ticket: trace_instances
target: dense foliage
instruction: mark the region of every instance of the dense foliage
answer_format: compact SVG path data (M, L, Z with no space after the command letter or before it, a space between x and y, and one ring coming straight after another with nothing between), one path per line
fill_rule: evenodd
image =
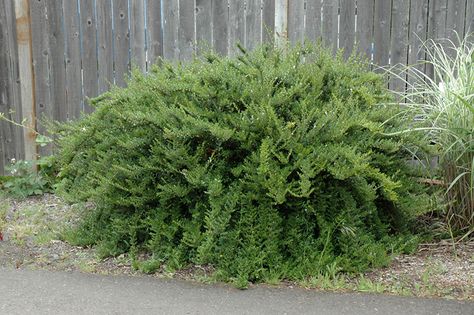
M57 159L60 169L60 188L69 199L94 200L98 206L83 223L75 239L78 244L98 244L104 255L143 251L152 254L153 263L146 265L156 267L161 263L176 268L191 264L212 264L223 279L232 279L242 286L249 281L288 278L296 279L322 272L329 266L345 271L355 272L387 263L391 250L405 245L402 235L411 219L426 209L426 198L406 160L410 158L409 149L413 144L413 134L383 135L406 127L396 115L396 108L381 105L388 97L383 78L367 70L367 65L356 60L345 61L318 47L304 46L284 53L265 48L230 59L210 54L187 65L174 66L164 62L145 76L136 72L126 88L117 88L95 100L96 111L79 121L63 126Z

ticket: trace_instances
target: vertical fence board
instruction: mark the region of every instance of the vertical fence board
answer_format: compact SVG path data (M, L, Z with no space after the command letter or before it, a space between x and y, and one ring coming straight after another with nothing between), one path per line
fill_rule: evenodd
M435 1L430 1L429 24L429 30L430 38L437 40L437 39L441 39L446 37L446 27L447 7L448 5L447 0L437 0Z
M392 10L392 20L391 43L390 47L391 51L391 58L390 63L393 65L401 64L406 65L408 60L408 52L409 20L410 0L400 0L396 1L393 1ZM395 76L391 76L390 81L390 88L396 91L405 91L406 71L401 72L397 70L394 71L399 73L400 79Z
M446 37L455 43L456 45L459 44L458 37L462 39L464 31L465 18L466 0L449 0L448 2L446 22ZM472 0L467 1L472 2Z
M23 131L24 157L27 160L36 160L37 156L37 149L35 141L37 135L34 131L36 118L35 114L34 87L34 77L32 63L32 44L30 18L29 6L29 2L25 0L15 0L15 18L16 34L18 54L18 65L20 82L21 104L22 121L28 129Z
M213 36L213 47L216 52L222 55L227 55L229 47L228 38L229 21L228 0L213 0L212 5L212 14Z
M261 43L261 0L247 0L246 3L246 42L245 47L250 50L254 49L257 46Z
M114 62L115 84L119 86L125 86L126 82L125 80L129 73L130 67L130 46L129 19L128 0L114 0L113 5L114 36Z
M322 35L321 30L321 25L322 21L321 16L321 0L316 0L314 1L307 1L306 6L306 15L305 34L305 38L313 42L319 39Z
M178 0L165 0L162 2L163 10L163 55L165 59L173 60L177 60L179 58L178 37L179 16L178 5Z
M145 40L145 5L144 0L134 0L130 2L131 9L130 24L130 38L131 60L133 66L136 67L143 72L146 70Z
M374 31L374 0L357 0L357 16L356 37L356 41L359 52L363 54L367 58L370 60L372 59L372 48Z
M469 34L469 38L474 41L474 1L467 1L466 5L466 9L465 24L464 34L467 35Z
M102 0L97 2L97 31L98 75L98 85L99 93L103 93L109 89L110 85L114 83L114 74L113 63L114 59L113 46L112 13L112 5L111 0Z
M303 42L304 38L304 29L305 7L305 0L292 0L294 1L289 1L288 6L288 39L290 44L293 45Z
M244 2L239 0L229 0L229 26L230 24L229 33L229 44L230 42L229 50L229 54L232 56L237 55L239 51L236 45L239 43L245 46L245 11Z
M426 64L419 62L425 60L425 50L423 47L423 45L426 40L427 33L428 13L428 8L429 0L420 0L416 1L411 1L410 12L409 41L408 65L413 65L417 69L423 72ZM408 76L408 82L409 84L414 82L414 78L412 76Z
M18 75L15 41L16 34L14 26L14 16L12 3L8 1L0 3L0 41L3 45L0 45L0 113L4 114L8 119L16 121L21 120L21 105L19 97L19 92L17 83ZM8 165L13 158L17 159L22 158L22 148L23 144L22 137L22 129L0 119L0 175L5 173L4 165Z
M347 59L352 51L354 46L355 36L355 0L340 0L340 15L339 48L344 50L344 55Z
M179 22L178 35L179 57L180 61L186 61L190 60L193 56L194 48L194 39L195 31L194 27L195 23L194 18L194 0L179 0Z
M51 69L49 61L50 60L49 31L48 27L49 23L49 12L47 12L47 7L45 1L32 1L30 4L31 28L32 32L32 53L34 73L35 100L36 122L36 130L41 134L46 134L46 129L41 123L42 119L47 118L52 118L53 114L53 110L50 90L50 75ZM42 156L52 154L52 148L49 144L48 146L38 148L38 153Z
M96 27L97 23L95 13L95 0L81 0L80 5L81 15L80 13L82 40L82 57L83 79L84 107L84 112L89 113L93 111L89 103L88 99L98 96L98 61L96 49L97 45L97 36Z
M195 17L196 21L196 34L197 54L209 50L212 46L212 0L196 0L196 13Z
M82 90L81 67L80 42L80 26L77 3L74 1L65 1L63 3L66 39L66 49L65 53L66 57L66 96L68 112L67 113L67 119L79 118L82 108Z
M274 35L275 13L275 0L262 0L262 42L267 43L274 41ZM229 26L232 27L232 24Z
M338 0L324 0L322 6L323 4L323 18L322 27L323 41L325 45L332 48L334 52L338 49L338 11L339 9Z
M151 0L147 0L147 40L147 69L150 69L151 64L156 62L157 58L163 56L163 45L162 47L163 40L161 24L162 20L161 11L161 1Z
M62 1L47 1L47 8L49 19L49 34L50 56L51 76L50 74L51 98L52 104L54 108L53 118L59 121L63 121L67 120L66 84L65 53L65 37L63 23L63 6Z
M388 65L389 61L390 39L391 11L391 1L376 1L375 3L374 16L375 14L374 23L374 63L379 66L384 66Z

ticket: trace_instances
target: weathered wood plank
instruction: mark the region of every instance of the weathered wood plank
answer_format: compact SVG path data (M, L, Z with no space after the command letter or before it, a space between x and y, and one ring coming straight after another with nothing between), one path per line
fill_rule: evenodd
M466 10L465 24L464 33L465 37L468 34L471 41L474 40L474 1L467 1Z
M83 108L82 82L81 73L80 36L80 26L77 2L73 1L64 1L63 3L65 32L66 34L66 49L65 53L66 57L66 98L68 110L67 115L67 119L71 119L78 118Z
M340 19L339 42L339 48L344 50L344 55L347 59L351 53L353 49L355 40L355 0L340 0Z
M34 79L31 61L32 61L32 46L31 30L29 10L29 1L23 0L15 0L15 14L16 36L18 48L18 64L20 80L21 104L22 120L28 129L23 132L24 138L24 150L25 154L24 158L27 160L36 160L37 154L35 126L36 118L35 112L34 87Z
M262 42L267 43L273 42L274 38L275 15L275 0L262 0Z
M244 2L239 0L229 0L229 25L231 26L229 29L229 55L234 56L239 54L239 50L237 47L237 42L245 46L245 9Z
M307 1L306 6L306 16L305 37L306 39L313 42L321 38L322 34L321 32L322 30L322 14L321 10L322 8L322 4L320 0L314 1Z
M426 65L420 61L425 61L425 50L423 46L426 39L427 33L428 11L429 0L419 0L417 1L411 1L410 12L409 41L408 64L423 72ZM416 80L412 75L408 75L408 84L412 83Z
M9 119L20 122L22 118L21 85L20 79L16 24L15 10L13 1L5 1L5 18L3 19L6 23L6 28L7 40L4 45L7 50L10 62L8 68L4 68L4 72L8 70L8 82L9 88L7 91L7 111ZM10 161L12 157L18 159L25 159L24 131L23 128L9 124L4 124L7 132L6 135L10 135L10 137L6 137L6 145L10 148L5 152L6 162Z
M465 20L466 8L466 0L449 0L448 2L446 22L446 38L452 41L456 45L460 44L458 39L462 40L464 32L465 23L466 19ZM468 2L472 2L472 0L467 0Z
M128 76L130 69L130 46L129 19L128 0L114 0L113 5L114 36L114 58L115 84L119 86L126 86L126 77Z
M196 17L195 15L196 23L196 35L197 53L199 54L212 48L212 0L196 0Z
M429 38L436 40L438 39L442 39L446 37L446 22L447 12L448 0L437 0L435 1L430 1L429 11L429 24L428 26Z
M391 13L391 1L376 1L374 11L374 63L378 66L385 66L389 64L390 42Z
M288 0L275 0L275 46L282 49L285 49L288 43Z
M32 1L30 4L30 10L32 37L32 52L34 76L35 99L36 123L36 129L40 134L47 135L46 129L40 122L46 118L52 118L53 114L53 109L51 96L50 77L51 68L50 63L49 28L49 15L47 11L46 3L42 1ZM42 156L52 154L52 148L49 144L48 146L38 148L38 153Z
M305 8L305 0L294 0L288 2L288 39L290 44L293 45L303 42L304 38L304 30Z
M131 13L130 20L130 37L131 61L133 66L136 67L143 72L146 70L145 39L145 5L144 0L134 0L130 2Z
M356 42L359 52L365 56L368 60L372 60L372 55L373 51L372 49L374 30L374 10L375 0L357 0L357 17L356 38Z
M82 58L83 80L84 106L84 112L88 113L92 112L92 108L89 104L89 99L98 96L98 71L97 42L97 23L95 13L95 0L80 0L80 15L82 38Z
M147 12L147 70L149 70L152 64L156 62L159 57L163 56L163 38L161 20L162 22L161 7L161 1L151 0L147 0L146 4Z
M15 43L14 39L16 34L13 25L11 17L13 13L12 9L11 2L2 2L0 5L0 41L3 45L0 45L0 113L4 115L11 120L19 121L21 112L15 114L13 111L19 109L21 105L18 101L18 94L15 92L17 83L13 80L15 71L14 67L16 63L12 62L12 54L15 50L13 46ZM4 166L9 164L12 158L18 159L22 143L22 138L17 136L19 129L11 124L0 119L0 175L5 174Z
M97 43L98 47L97 51L98 55L98 84L99 94L109 90L111 84L114 84L114 72L113 65L114 59L113 46L112 13L112 4L111 0L102 0L97 2Z
M179 0L179 21L178 36L179 58L182 61L187 61L192 59L194 50L195 21L194 18L194 0Z
M212 13L213 35L213 49L218 53L222 55L227 55L229 50L229 45L228 41L229 37L228 35L229 29L229 21L228 0L213 0L212 5Z
M178 38L179 16L179 11L178 0L165 0L162 2L163 10L163 55L165 59L172 60L178 60L179 56Z
M67 121L67 112L68 112L66 96L66 82L65 55L65 37L63 23L63 6L62 1L47 1L47 8L49 20L49 36L50 56L51 76L50 74L51 99L54 107L53 118L59 121Z
M429 4L428 32L428 38L437 41L441 39L445 38L446 32L446 24L447 4L447 0L439 0L435 1L430 1ZM434 75L433 65L427 64L425 68L425 72L427 76L431 77L435 76Z
M391 58L390 62L392 66L399 64L406 65L408 61L409 28L409 22L410 0L399 0L392 3L392 19L391 42L390 46L391 52ZM395 76L391 76L389 86L393 91L405 91L406 73L405 71L399 73L400 79ZM399 72L397 69L395 72Z
M338 13L339 7L338 0L324 0L322 6L323 4L323 18L322 27L323 41L326 46L332 48L333 51L336 52L338 48Z

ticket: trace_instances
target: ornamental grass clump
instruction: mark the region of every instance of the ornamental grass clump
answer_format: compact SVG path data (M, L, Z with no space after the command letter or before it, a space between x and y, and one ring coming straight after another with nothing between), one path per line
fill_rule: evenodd
M103 255L117 255L124 252L147 253L152 261L145 264L148 272L164 264L168 268L181 268L191 264L207 264L213 266L220 279L235 281L240 286L255 282L287 278L298 279L322 273L330 267L341 271L355 272L387 264L393 251L407 249L413 239L405 236L414 217L427 210L427 197L415 178L420 175L405 162L411 158L410 149L419 145L414 134L385 135L406 128L404 120L390 119L398 109L383 105L389 98L382 77L367 70L366 64L353 58L347 62L320 47L304 46L284 52L264 47L250 53L244 52L235 59L209 54L186 65L173 65L163 61L146 76L135 72L125 88L116 88L94 100L95 112L79 121L63 125L58 144L59 188L69 200L93 200L97 205L70 239L80 245L96 244Z
M427 140L435 144L439 152L439 161L444 184L446 188L445 197L447 205L446 219L450 227L457 232L470 233L474 230L474 44L465 39L457 46L451 41L436 42L431 40L424 44L428 57L427 66L434 70L434 77L429 76L413 67L409 68L409 88L405 105L410 115L418 116L418 126L411 130L423 130L426 134Z

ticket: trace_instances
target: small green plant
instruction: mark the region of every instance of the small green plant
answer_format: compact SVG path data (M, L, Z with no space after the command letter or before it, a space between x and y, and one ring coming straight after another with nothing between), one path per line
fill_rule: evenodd
M42 194L48 190L47 183L40 174L39 174L34 170L33 163L29 161L19 160L12 159L10 164L5 169L12 175L3 184L4 190L10 195L17 198L24 198L29 196Z

